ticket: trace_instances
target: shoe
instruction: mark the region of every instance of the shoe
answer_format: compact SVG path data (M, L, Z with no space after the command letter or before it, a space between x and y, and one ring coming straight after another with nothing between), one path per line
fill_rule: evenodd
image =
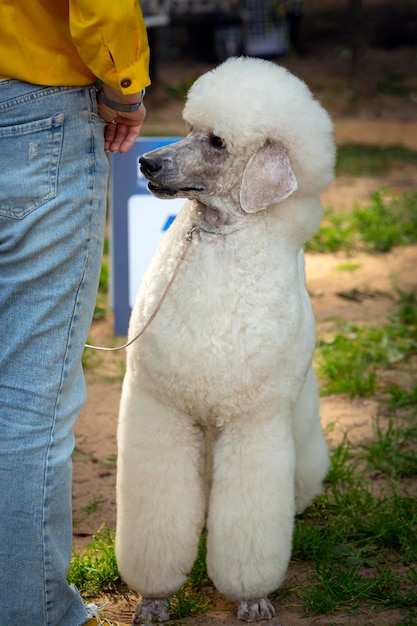
M118 621L111 621L107 618L103 617L103 618L99 616L100 611L104 610L107 605L107 602L101 606L98 606L94 604L86 604L85 606L87 613L88 620L84 626L129 626L128 624L122 623Z

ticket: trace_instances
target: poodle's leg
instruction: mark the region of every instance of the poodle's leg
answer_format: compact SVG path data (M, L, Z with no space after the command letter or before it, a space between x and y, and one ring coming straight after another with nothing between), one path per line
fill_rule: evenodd
M179 414L145 391L139 392L126 377L122 397L118 438L119 448L117 482L117 505L116 556L121 573L126 583L148 600L137 612L138 619L145 618L145 613L166 619L168 614L163 606L167 598L184 583L196 557L205 514L204 462L205 445L203 432L184 416Z
M327 473L329 466L329 459L327 446L319 419L319 398L316 377L314 371L310 368L301 394L295 408L293 426L296 457L295 488L296 512L300 513L312 503L315 496L322 492L322 483Z
M208 572L218 590L238 601L238 617L244 621L253 622L272 618L274 614L273 606L267 598L268 594L279 587L285 576L291 551L294 510L294 474L295 458L291 425L289 415L274 416L261 421L255 416L251 419L240 419L225 428L213 445L213 478L209 505L207 555Z

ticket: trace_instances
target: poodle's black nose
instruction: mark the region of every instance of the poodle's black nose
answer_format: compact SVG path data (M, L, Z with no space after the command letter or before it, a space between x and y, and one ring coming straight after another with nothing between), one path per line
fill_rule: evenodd
M140 157L139 162L142 172L147 172L151 174L156 172L161 169L162 165L161 164L161 160L156 158L148 157L144 155Z

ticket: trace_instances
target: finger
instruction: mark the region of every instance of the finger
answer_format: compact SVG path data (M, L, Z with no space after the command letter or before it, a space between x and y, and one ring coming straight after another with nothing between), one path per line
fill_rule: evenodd
M127 126L125 135L119 146L119 152L124 153L128 151L133 145L138 137L140 132L141 126Z
M105 145L107 150L123 153L127 152L134 144L139 134L142 125L129 125L121 123L117 123L117 125L112 125L114 128L109 129L109 133L106 137L106 141Z
M114 152L118 152L121 144L126 136L127 130L127 126L122 123L111 123L107 125L105 139L106 137L106 149Z
M117 125L113 122L106 124L104 136L105 143L104 148L105 146L105 150L110 150L110 147L114 140L116 133L116 129Z

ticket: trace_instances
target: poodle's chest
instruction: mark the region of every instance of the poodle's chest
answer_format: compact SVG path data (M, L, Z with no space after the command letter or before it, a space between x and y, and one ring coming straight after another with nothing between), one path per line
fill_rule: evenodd
M227 406L231 413L272 394L283 393L291 395L291 379L296 383L306 368L314 347L314 324L307 294L300 292L296 268L291 276L288 265L283 275L274 267L235 263L220 255L213 255L203 260L196 254L191 263L182 268L161 308L148 330L133 350L132 357L139 369L138 375L146 378L183 411L208 415L224 414ZM149 282L149 291L144 287L138 306L141 312L135 320L136 329L143 324L156 302L164 281L155 289L155 274Z
M314 337L305 335L302 344L295 329L280 330L279 324L261 325L254 320L240 323L236 316L231 324L213 322L210 329L208 323L185 325L167 324L158 334L156 325L154 331L143 345L139 359L138 376L152 386L160 397L164 397L170 406L174 407L182 414L187 414L200 423L207 426L218 426L248 412L256 413L259 407L271 403L284 402L291 404L298 396L314 347Z

